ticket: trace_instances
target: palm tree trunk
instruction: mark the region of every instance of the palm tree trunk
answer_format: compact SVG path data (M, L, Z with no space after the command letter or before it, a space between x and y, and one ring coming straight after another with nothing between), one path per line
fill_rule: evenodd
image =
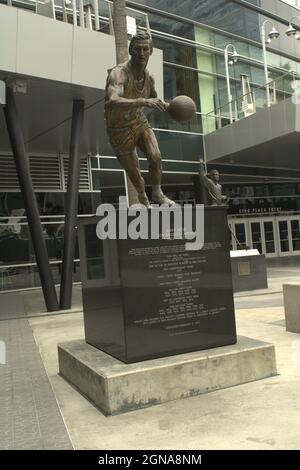
M114 0L113 7L113 21L115 38L116 56L116 63L118 64L124 62L128 59L128 40L127 35L126 12L126 0ZM137 192L127 174L126 175L129 206L130 206L139 202Z

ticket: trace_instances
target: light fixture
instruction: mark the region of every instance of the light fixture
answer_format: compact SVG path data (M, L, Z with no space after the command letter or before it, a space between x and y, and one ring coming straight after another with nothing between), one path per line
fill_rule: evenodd
M231 58L233 61L233 63L237 63L239 57L236 51L236 49L231 56Z
M238 62L239 56L236 51L235 49L234 52L230 55L230 59L228 60L228 64L231 65L232 65Z
M266 94L267 100L267 106L270 107L271 105L270 91L269 82L268 70L267 61L267 57L266 44L270 44L273 39L277 39L278 38L280 34L278 30L275 27L274 23L270 20L265 20L262 25L261 28L261 38L263 54L264 69L265 79ZM266 37L266 33L265 28L267 24L270 24L272 28L271 30Z
M288 28L285 33L288 37L295 36L297 32L297 30L290 24Z
M292 25L293 21L296 19L300 20L300 16L297 15L292 17L289 23L289 27L287 29L285 33L288 37L292 37L294 36L296 40L299 40L300 38L300 34L298 30Z
M269 32L268 37L271 41L278 38L280 34L276 29L274 25L273 26L273 27L271 31Z
M237 62L239 57L236 50L235 46L233 44L229 44L225 46L224 55L225 67L226 75L227 91L228 97L229 111L230 123L233 123L232 99L230 83L229 65L233 65ZM229 51L231 48L232 52Z

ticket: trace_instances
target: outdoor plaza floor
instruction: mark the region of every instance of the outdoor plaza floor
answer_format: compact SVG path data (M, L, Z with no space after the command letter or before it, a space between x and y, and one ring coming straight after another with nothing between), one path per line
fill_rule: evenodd
M83 338L83 320L80 301L80 286L75 286L75 304L72 311L62 314L41 314L37 311L25 315L6 313L4 294L0 295L0 340L5 341L7 348L7 365L0 365L0 449L95 449L99 450L126 449L175 449L179 450L198 449L300 449L300 335L285 332L282 286L284 282L300 281L300 258L279 260L271 260L268 264L269 289L261 291L239 293L235 295L235 303L238 334L275 344L278 375L270 378L185 399L178 400L121 415L106 417L58 374L57 343ZM39 305L40 291L31 292L31 302L35 307Z

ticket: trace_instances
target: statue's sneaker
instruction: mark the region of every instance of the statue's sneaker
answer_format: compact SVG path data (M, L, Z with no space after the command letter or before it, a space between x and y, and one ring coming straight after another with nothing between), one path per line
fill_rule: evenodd
M140 204L144 205L146 208L150 208L152 207L146 193L141 193L143 194L138 194L138 197Z
M162 205L166 205L170 207L174 206L177 204L172 200L170 199L161 192L157 195L152 195L152 201L155 203Z

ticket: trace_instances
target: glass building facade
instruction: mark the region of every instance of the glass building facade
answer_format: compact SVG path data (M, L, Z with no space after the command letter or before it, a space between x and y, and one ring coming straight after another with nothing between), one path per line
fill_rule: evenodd
M261 27L265 20L271 20L280 34L279 38L267 45L267 60L273 101L278 102L290 98L293 92L292 84L300 75L300 43L293 37L287 37L285 32L291 18L300 15L298 1L264 0L136 0L127 2L128 6L144 12L148 15L154 47L163 50L164 98L167 102L178 95L188 95L196 102L197 114L191 122L179 124L164 114L155 112L148 116L156 134L162 154L164 173L164 185L166 193L180 203L196 201L195 180L197 176L199 158L205 158L204 136L230 123L224 51L228 44L232 44L237 51L238 61L229 66L230 86L234 104L234 119L244 119L243 83L247 85L255 98L256 112L266 107L266 90L261 39ZM238 160L224 164L210 162L207 169L216 168L220 171L224 193L229 197L228 215L230 228L234 234L231 245L234 249L247 246L255 247L270 257L293 255L300 253L300 171L286 166L283 153L282 165L276 167L271 160L268 165L258 167L249 163L242 165ZM8 176L0 181L0 291L37 286L38 280L20 193L16 185L10 186ZM105 136L101 141L99 155L87 155L87 184L79 194L80 216L94 214L97 206L101 202L117 203L119 195L124 195L124 175ZM58 283L60 275L61 242L63 233L65 198L65 186L59 183L53 188L45 182L39 190L38 198L49 255ZM141 154L141 168L147 181L147 159ZM74 263L75 280L80 279L77 257ZM62 181L62 169L58 168L58 179ZM105 16L103 12L104 25L101 31L106 32Z

